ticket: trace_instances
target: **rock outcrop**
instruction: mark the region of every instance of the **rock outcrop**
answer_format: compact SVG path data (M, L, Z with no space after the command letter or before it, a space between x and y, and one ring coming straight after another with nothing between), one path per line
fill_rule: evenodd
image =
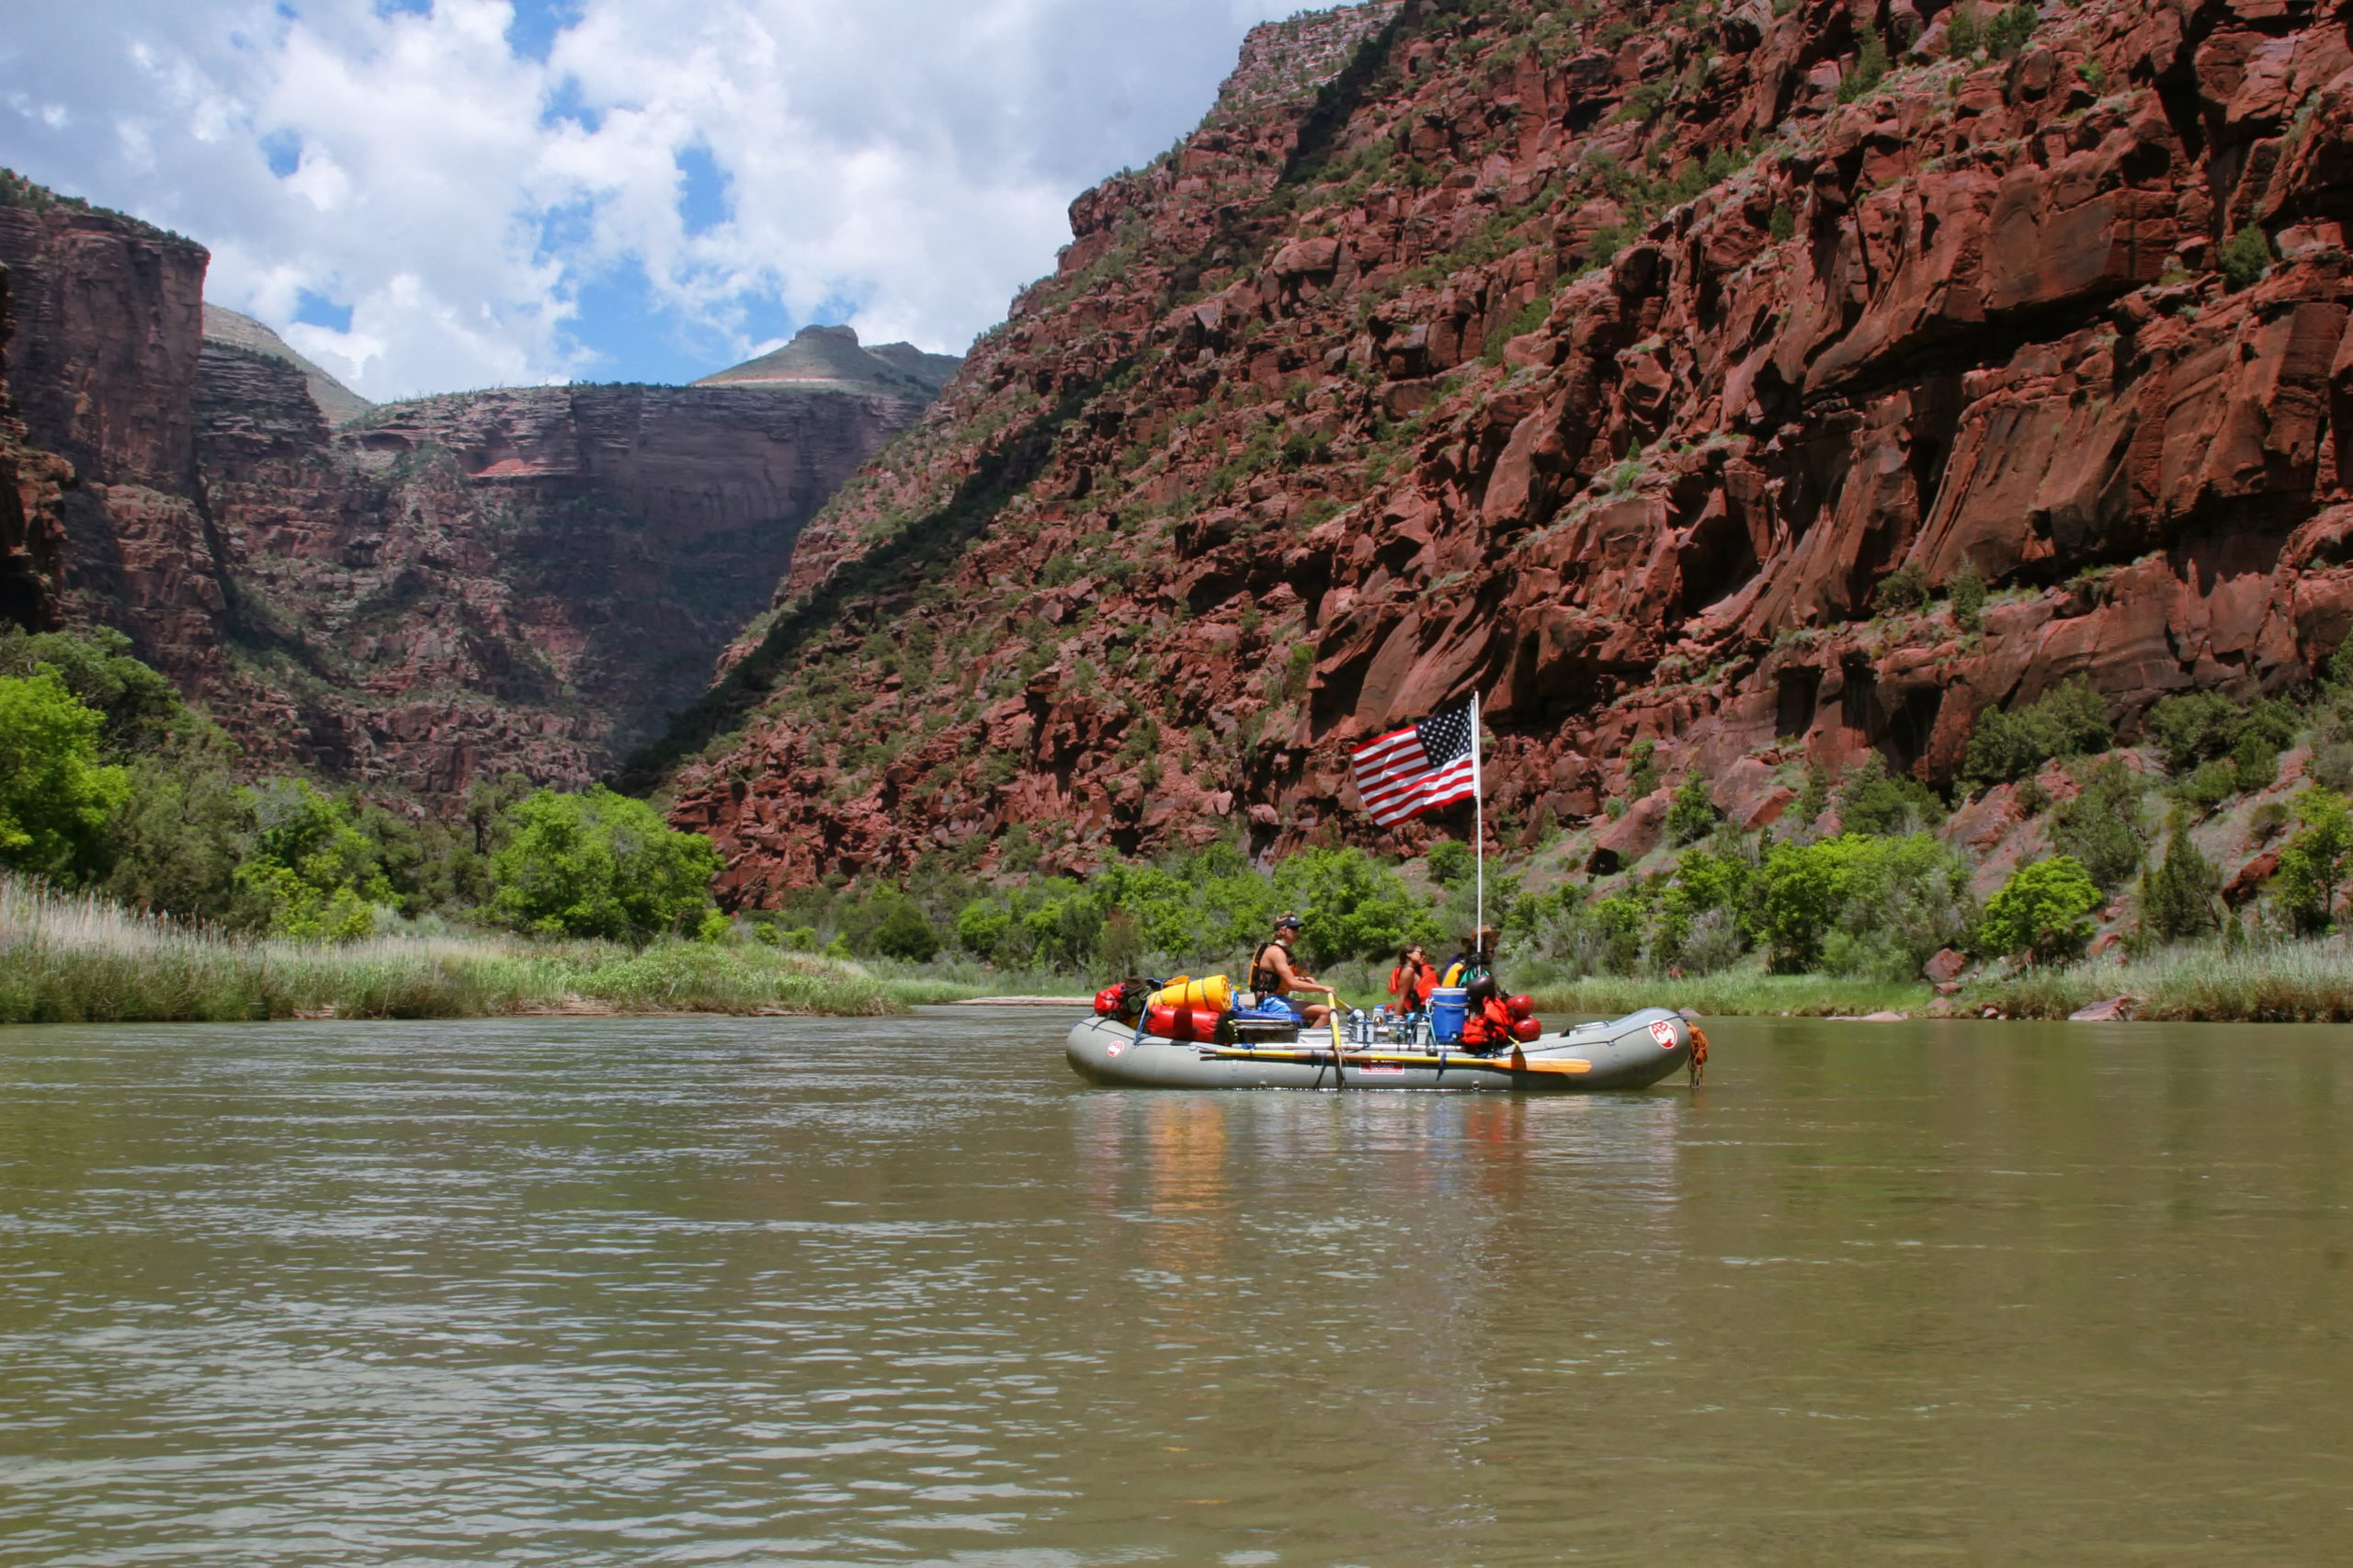
M1727 809L1764 818L1810 758L1841 769L1873 752L1932 782L1953 778L1978 714L2083 677L2130 734L2154 700L2198 686L2249 694L2297 685L2353 628L2353 481L2339 428L2352 412L2353 58L2342 17L2302 0L2093 0L2027 18L1968 2L1970 28L2006 51L1954 57L1955 6L1813 0L1716 12L1615 5L1599 15L1403 0L1261 28L1211 119L1167 157L1080 198L1061 272L1025 293L914 436L860 477L806 535L774 605L729 653L728 673L646 768L740 729L740 744L676 773L676 818L717 837L739 903L834 871L897 870L929 854L988 868L1008 829L1069 869L1242 832L1259 851L1334 836L1395 844L1356 808L1347 747L1476 689L1495 723L1489 825L1513 835L1597 821L1643 739L1666 780L1699 768ZM1979 624L1939 597L1972 576L1993 589Z

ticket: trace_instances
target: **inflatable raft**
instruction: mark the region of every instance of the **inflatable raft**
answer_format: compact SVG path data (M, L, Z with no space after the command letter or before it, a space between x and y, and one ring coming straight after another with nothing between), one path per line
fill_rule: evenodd
M1643 1089L1690 1065L1697 1031L1685 1018L1665 1009L1654 1008L1546 1035L1499 1054L1475 1057L1456 1047L1343 1046L1336 1051L1328 1035L1302 1028L1295 1040L1239 1044L1188 1043L1141 1034L1134 1026L1102 1017L1087 1018L1072 1028L1065 1045L1068 1062L1081 1077L1106 1085L1180 1088L1244 1088L1591 1091Z

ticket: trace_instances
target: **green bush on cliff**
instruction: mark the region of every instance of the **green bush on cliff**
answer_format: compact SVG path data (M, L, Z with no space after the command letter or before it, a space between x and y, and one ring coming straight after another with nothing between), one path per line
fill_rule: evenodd
M2012 713L1990 708L1982 714L1971 740L1962 771L1964 778L1984 785L2024 778L2047 761L2103 752L2113 744L2113 731L2104 699L2080 676L2044 694L2033 703Z
M2221 249L2220 264L2229 288L2234 291L2249 287L2263 277L2274 259L2270 238L2260 226L2251 222L2242 227Z

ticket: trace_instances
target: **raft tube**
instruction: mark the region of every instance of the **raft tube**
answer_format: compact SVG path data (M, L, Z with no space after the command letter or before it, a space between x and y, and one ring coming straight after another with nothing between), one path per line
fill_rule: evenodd
M1229 1046L1181 1042L1139 1035L1133 1025L1093 1017L1073 1027L1066 1041L1066 1058L1080 1077L1103 1085L1177 1088L1372 1088L1463 1091L1583 1092L1645 1089L1689 1064L1692 1028L1679 1014L1652 1007L1619 1018L1543 1035L1518 1048L1524 1067L1515 1068L1512 1052L1484 1058L1469 1056L1458 1048L1427 1052L1393 1047L1344 1047L1336 1062L1329 1037L1303 1028L1296 1043Z

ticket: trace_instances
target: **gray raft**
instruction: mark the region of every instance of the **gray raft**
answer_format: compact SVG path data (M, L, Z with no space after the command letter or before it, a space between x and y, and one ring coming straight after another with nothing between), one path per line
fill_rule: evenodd
M1108 1085L1180 1088L1365 1088L1569 1092L1643 1089L1687 1067L1692 1053L1691 1026L1674 1011L1650 1007L1625 1017L1546 1035L1499 1056L1475 1057L1454 1049L1345 1046L1336 1056L1328 1034L1302 1028L1297 1041L1226 1046L1177 1042L1138 1034L1133 1026L1093 1017L1073 1027L1065 1052L1074 1071L1091 1082Z

